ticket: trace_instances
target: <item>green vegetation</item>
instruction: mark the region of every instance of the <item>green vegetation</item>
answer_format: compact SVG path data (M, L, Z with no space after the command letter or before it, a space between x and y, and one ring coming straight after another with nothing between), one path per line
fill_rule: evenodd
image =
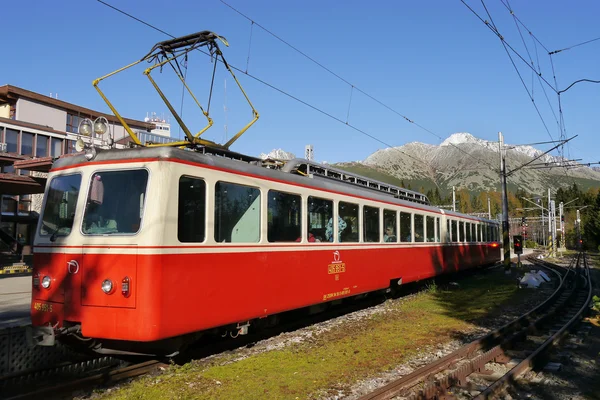
M531 240L526 240L524 244L525 247L528 248L532 248L534 249L538 247L538 245L535 241Z
M460 337L473 330L479 317L493 318L501 314L506 307L523 301L519 295L527 292L518 290L512 277L500 273L493 275L480 275L462 280L459 287L446 288L431 284L422 293L407 299L394 300L384 303L384 311L358 321L346 321L328 331L317 333L315 327L306 339L275 351L252 352L246 349L179 366L173 366L161 375L141 378L109 393L103 393L102 399L169 399L173 398L256 399L272 398L281 399L311 399L333 394L347 394L350 386L356 382L390 370L424 350Z

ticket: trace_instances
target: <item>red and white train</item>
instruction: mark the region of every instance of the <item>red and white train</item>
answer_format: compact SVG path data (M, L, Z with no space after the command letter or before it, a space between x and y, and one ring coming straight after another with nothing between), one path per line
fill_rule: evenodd
M97 352L170 354L201 333L213 330L243 334L256 322L282 312L325 303L500 260L499 230L497 222L432 207L424 195L301 159L284 162L268 162L202 146L193 151L170 147L99 150L57 160L50 172L35 241L32 305L32 338L41 345L53 345L56 339L85 341Z

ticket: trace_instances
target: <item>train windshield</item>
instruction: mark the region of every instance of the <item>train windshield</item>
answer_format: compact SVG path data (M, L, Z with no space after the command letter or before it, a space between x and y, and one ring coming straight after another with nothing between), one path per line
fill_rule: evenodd
M52 242L57 235L65 236L71 233L81 181L81 174L58 176L52 179L46 198L46 204L44 209L40 231L40 235L52 235Z
M144 169L137 170L105 171L94 173L91 178L86 203L82 228L83 233L89 235L134 234L139 231L144 211L146 198L146 190L148 178L148 171Z

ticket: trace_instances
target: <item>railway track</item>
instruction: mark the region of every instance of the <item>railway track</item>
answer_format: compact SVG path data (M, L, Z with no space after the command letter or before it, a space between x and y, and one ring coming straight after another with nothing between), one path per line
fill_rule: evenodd
M1 396L9 400L19 400L39 398L51 399L64 397L76 390L85 389L102 384L113 384L126 379L146 374L167 365L157 360L149 360L140 363L136 363L128 365L108 365L89 371L83 376L74 379L72 377L63 381L58 380L52 383L46 383L43 388L36 384L37 389L31 389L21 388L20 393L14 393L14 387L12 392L8 392L8 397Z
M376 400L398 398L414 400L468 397L479 399L497 398L516 378L533 368L544 366L548 351L555 345L560 342L581 318L590 303L592 291L591 280L585 254L579 253L566 268L532 258L529 261L552 272L558 279L558 285L550 297L536 308L512 322L440 359L382 387L375 391L362 397L361 400ZM495 372L491 366L500 366L504 372ZM477 382L477 390L464 390L473 388L473 382ZM486 382L487 388L481 389L482 382ZM464 397L465 392L471 393Z

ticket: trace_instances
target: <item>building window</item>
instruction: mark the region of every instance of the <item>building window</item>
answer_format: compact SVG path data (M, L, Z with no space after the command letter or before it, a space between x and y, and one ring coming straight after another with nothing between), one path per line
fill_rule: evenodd
M363 238L364 242L380 242L380 230L379 213L379 209L373 207L363 206Z
M268 242L291 242L300 241L301 235L301 196L272 190L268 191ZM313 237L308 238L309 241L317 241L313 233Z
M29 215L29 214L31 210L31 195L23 195L19 197L18 208L18 214L23 215Z
M6 151L10 153L17 153L18 151L18 140L19 132L15 130L6 128L5 140L7 148Z
M51 138L51 156L54 157L58 157L62 155L63 153L63 139Z
M67 114L67 118L66 129L67 132L76 133L78 133L78 129L80 121L80 117L72 114Z
M178 238L180 242L202 242L205 240L206 212L206 185L204 180L197 178L182 176L179 181L178 219Z
M36 140L36 157L46 157L48 153L48 142L49 138L47 136L41 135L38 134Z
M13 215L16 213L17 209L17 201L15 197L11 196L3 196L2 199L1 213L5 215Z
M67 140L67 147L65 155L66 154L70 154L75 153L77 152L76 147L76 141L72 140Z
M34 136L32 133L22 132L21 147L21 153L22 155L33 156L33 142Z
M313 241L322 241L324 240L333 242L333 227L332 223L333 215L333 201L309 196L308 199L308 223L307 240L311 241L311 235L316 239Z
M256 242L260 241L260 190L254 187L219 181L215 187L215 221L214 225L215 233L215 241L225 243Z

